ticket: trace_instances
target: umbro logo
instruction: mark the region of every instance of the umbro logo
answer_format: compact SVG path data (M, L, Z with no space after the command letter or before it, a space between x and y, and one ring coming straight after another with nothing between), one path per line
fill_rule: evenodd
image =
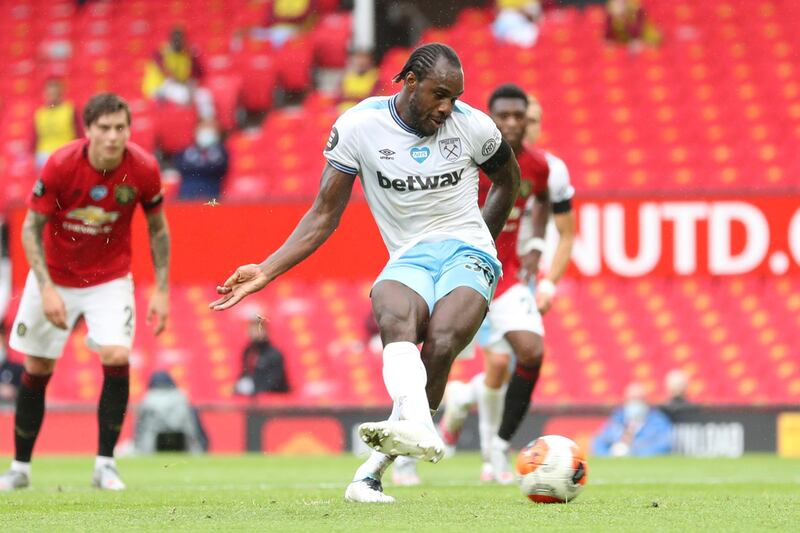
M378 150L381 155L380 159L393 160L394 158L395 152L390 149L386 148L384 149Z

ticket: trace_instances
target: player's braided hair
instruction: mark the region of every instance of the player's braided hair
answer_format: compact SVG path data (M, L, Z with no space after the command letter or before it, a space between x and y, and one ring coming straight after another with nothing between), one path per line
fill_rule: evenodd
M511 83L507 83L499 86L493 91L489 98L488 105L489 110L491 110L494 103L497 99L504 98L511 98L524 100L526 108L529 104L529 100L528 96L523 89L516 85Z
M413 72L418 80L421 81L432 71L437 61L440 57L444 57L452 66L460 68L461 64L460 60L456 52L450 47L441 43L431 43L416 48L409 57L403 68L393 79L394 82L399 82L403 80L409 72Z

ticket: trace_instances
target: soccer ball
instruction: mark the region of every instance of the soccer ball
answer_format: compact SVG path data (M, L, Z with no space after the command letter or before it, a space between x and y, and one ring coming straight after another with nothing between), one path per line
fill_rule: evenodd
M531 500L538 503L566 503L576 498L586 484L588 476L588 465L583 452L575 442L565 437L557 435L548 435L537 438L521 450L517 458L516 468L521 477L520 486L523 493Z

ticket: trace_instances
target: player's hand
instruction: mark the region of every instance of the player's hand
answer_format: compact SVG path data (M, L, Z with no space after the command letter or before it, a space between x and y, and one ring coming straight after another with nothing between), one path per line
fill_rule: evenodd
M53 285L48 283L41 290L41 295L44 314L49 321L57 327L64 330L68 329L66 308L63 300Z
M543 315L548 312L552 305L552 304L556 289L555 285L549 279L542 279L537 283L536 292L536 303L539 313Z
M258 291L265 287L268 283L267 277L258 265L254 264L240 266L226 281L223 285L217 287L217 292L223 296L208 305L210 308L216 311L220 311L231 307L236 304L248 295Z
M149 302L146 319L147 323L153 326L153 331L156 336L162 333L166 326L167 318L169 311L169 296L167 292L162 290L156 290L152 296Z
M529 281L536 278L538 274L539 268L538 253L535 257L533 253L530 253L519 256L521 269L524 273L524 280Z
M552 295L544 294L537 291L536 298L536 302L539 313L543 315L548 312L552 305Z

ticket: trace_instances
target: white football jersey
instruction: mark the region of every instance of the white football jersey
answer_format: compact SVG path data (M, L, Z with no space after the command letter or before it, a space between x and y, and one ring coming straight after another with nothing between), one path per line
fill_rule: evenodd
M549 152L545 150L544 155L549 167L548 184L548 188L549 198L551 203L559 203L573 198L575 190L571 183L568 168L563 160Z
M478 204L478 166L494 155L500 145L501 134L490 117L462 102L457 102L450 116L434 135L426 137L402 121L396 109L394 97L371 97L343 113L335 123L323 154L332 166L341 171L359 175L369 205L391 258L395 259L417 243L457 239L495 256L494 242L481 214Z
M575 190L571 183L569 172L564 161L548 151L544 151L545 158L548 164L548 195L551 205L570 200L574 197ZM518 233L517 252L521 256L525 245L533 236L533 229L532 212L536 198L532 195L526 203L524 212L520 222L520 229ZM553 230L548 227L547 234L547 240L552 242ZM547 263L551 257L552 253L545 253Z

